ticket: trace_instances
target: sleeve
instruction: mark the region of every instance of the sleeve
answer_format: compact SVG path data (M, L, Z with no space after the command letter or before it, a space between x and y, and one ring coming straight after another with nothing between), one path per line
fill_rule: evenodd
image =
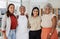
M2 20L1 30L4 31L5 31L6 21L6 17L7 16L3 15Z
M52 18L57 15L53 14L52 17Z

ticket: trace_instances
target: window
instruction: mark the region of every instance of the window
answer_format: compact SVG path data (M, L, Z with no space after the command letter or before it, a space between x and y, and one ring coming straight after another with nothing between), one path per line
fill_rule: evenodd
M7 4L6 0L0 0L0 30L1 30L1 26L2 14L3 16L6 12L6 8L8 6L6 6ZM2 39L1 36L2 36L2 32L0 31L0 38Z
M2 14L3 15L6 11L6 1L0 1L0 16Z

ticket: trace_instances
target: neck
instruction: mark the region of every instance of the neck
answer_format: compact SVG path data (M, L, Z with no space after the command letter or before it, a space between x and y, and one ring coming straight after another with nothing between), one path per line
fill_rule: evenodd
M9 15L15 15L13 14L9 13L11 14Z
M25 14L21 14L19 15L23 15Z
M44 13L46 14L50 14L52 12L47 12L49 13Z
M51 13L46 13L47 15Z
M38 16L33 16L35 18Z

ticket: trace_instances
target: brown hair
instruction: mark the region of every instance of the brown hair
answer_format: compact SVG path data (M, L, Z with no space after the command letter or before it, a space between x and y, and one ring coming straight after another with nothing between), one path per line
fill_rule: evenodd
M14 4L9 4L7 8L7 13L6 11L7 17L9 17L11 13L10 14L9 7L12 5L15 7L15 5Z

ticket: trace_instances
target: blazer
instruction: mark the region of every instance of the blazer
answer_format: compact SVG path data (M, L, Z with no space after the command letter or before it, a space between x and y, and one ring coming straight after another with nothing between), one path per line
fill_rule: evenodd
M6 33L7 38L10 30L11 24L11 18L9 17L7 17L6 13L4 16L3 14L2 21L1 30L4 31L5 29Z

